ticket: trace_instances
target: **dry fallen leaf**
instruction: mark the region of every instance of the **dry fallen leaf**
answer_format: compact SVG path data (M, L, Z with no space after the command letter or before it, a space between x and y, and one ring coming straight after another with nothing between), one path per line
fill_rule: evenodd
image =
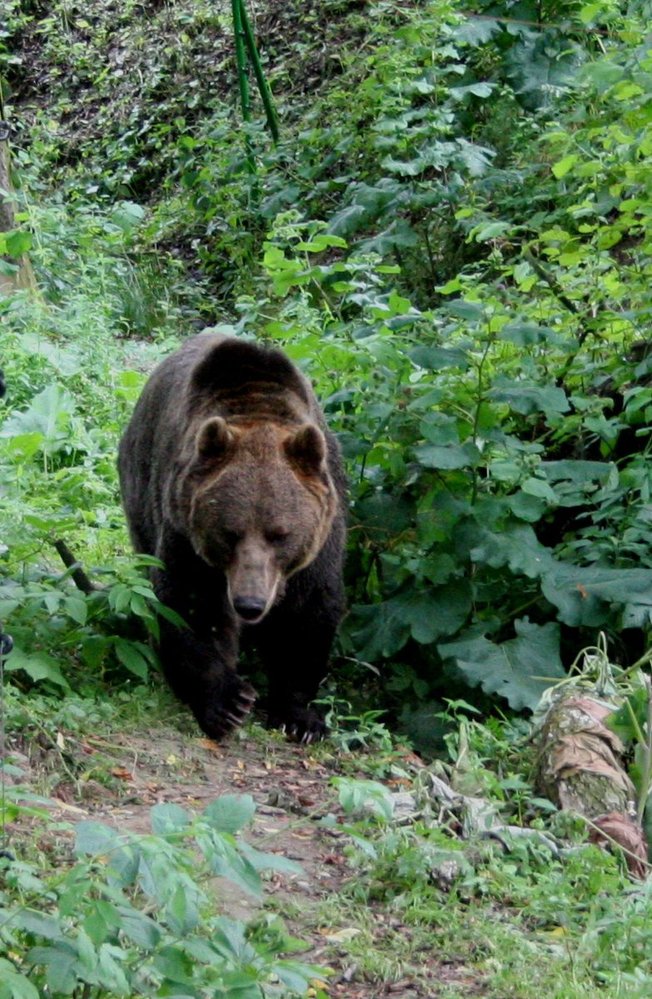
M642 829L630 816L616 812L611 812L593 819L590 837L590 841L603 845L610 845L615 843L622 847L629 871L632 876L642 880L647 876L649 869L647 861L647 844Z
M320 935L324 936L329 942L341 943L351 940L362 932L360 928L354 927L346 927L335 931L328 929L319 930Z
M133 773L125 768L116 767L111 770L111 774L114 776L124 780L133 780Z

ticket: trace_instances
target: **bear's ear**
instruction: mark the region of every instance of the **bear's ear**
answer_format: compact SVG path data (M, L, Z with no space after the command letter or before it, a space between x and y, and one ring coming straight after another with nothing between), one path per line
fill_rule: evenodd
M301 473L313 475L324 473L326 463L326 442L323 434L314 424L305 424L291 437L285 440L284 449L290 463L295 465Z
M195 444L197 458L202 461L210 461L223 458L230 452L235 442L235 435L229 428L225 420L220 417L213 417L205 422L198 432Z

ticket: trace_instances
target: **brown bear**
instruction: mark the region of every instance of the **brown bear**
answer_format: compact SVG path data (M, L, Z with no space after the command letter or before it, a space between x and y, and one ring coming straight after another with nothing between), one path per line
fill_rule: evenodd
M325 723L309 704L325 674L332 642L343 611L342 569L345 527L345 480L338 443L327 427L309 382L281 351L208 331L192 337L155 369L145 386L119 447L119 471L123 502L135 551L158 557L163 566L153 570L154 587L159 599L184 619L185 629L162 620L159 649L163 671L177 696L188 703L204 733L217 740L243 721L255 700L255 690L236 673L240 639L252 639L269 678L268 723L305 742L325 735Z

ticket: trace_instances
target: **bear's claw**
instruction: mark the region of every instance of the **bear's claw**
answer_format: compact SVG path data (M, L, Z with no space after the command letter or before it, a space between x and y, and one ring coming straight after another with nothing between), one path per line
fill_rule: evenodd
M237 728L244 722L250 712L257 697L257 693L252 686L239 680L230 684L231 690L216 691L211 695L207 693L207 705L198 717L198 721L201 727L210 738L218 741Z
M268 726L278 728L289 740L307 745L320 741L328 736L328 728L317 712L309 708L297 708L284 715L277 713L271 713L268 718Z

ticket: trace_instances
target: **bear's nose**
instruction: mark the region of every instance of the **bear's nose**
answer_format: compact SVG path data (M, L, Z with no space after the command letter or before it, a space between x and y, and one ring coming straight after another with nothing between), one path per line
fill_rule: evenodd
M254 621L262 615L266 606L266 602L259 597L249 596L239 596L234 599L233 605L236 612L244 621Z

